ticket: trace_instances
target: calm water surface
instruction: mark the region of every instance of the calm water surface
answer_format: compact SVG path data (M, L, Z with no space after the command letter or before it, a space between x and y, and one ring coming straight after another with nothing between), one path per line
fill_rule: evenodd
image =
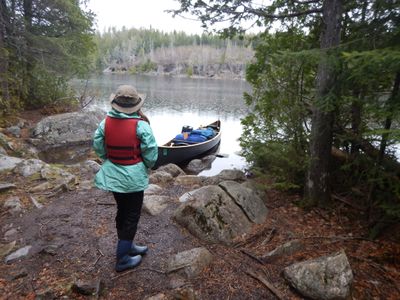
M106 111L110 109L109 102L109 97L120 84L133 84L141 94L146 94L146 99L142 110L149 117L154 134L159 145L164 144L181 131L182 126L187 125L196 128L201 125L206 125L218 119L222 121L222 137L219 153L229 155L224 158L218 158L214 161L210 170L202 171L201 175L209 176L214 175L225 169L245 169L245 160L237 154L240 150L238 139L243 131L239 120L247 114L247 107L244 103L243 93L251 91L248 82L237 80L197 79L162 76L126 75L105 74L89 80L89 88L91 92L96 94L99 100L93 104Z

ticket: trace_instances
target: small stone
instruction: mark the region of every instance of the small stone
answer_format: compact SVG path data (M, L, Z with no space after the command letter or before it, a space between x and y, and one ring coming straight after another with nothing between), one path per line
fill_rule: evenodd
M9 263L13 261L14 260L24 257L28 255L30 250L33 247L31 246L26 246L12 253L6 257L5 262L5 263Z
M45 191L50 189L54 187L52 185L51 183L46 181L47 182L44 182L30 189L29 192L36 193Z
M55 256L57 253L58 248L60 247L59 245L52 244L45 246L39 253L43 254L47 254L53 256Z
M148 297L144 299L146 300L164 300L168 299L166 295L164 293L161 293L151 296Z
M11 229L7 231L6 231L4 235L5 239L8 239L15 236L18 232L15 228L13 228Z
M84 295L90 296L95 296L99 294L101 286L101 280L97 279L97 280L90 281L78 280L73 284L72 289L74 291L77 293Z
M4 208L8 209L11 213L18 213L22 211L22 205L20 200L19 197L15 196L12 196L6 200L4 204Z
M17 126L11 126L6 129L6 132L16 137L20 137L21 132L21 128Z
M213 258L212 255L206 248L201 247L199 248L193 248L193 249L181 252L170 258L168 262L167 271L169 273L176 272L188 278L192 278L198 275L204 267L210 264Z

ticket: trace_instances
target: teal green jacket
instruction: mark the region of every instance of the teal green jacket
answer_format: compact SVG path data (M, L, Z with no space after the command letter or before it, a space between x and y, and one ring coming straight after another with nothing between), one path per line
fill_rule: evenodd
M125 193L144 191L148 186L148 169L154 166L158 156L158 147L150 126L146 121L139 121L137 124L137 136L141 142L141 153L143 161L133 165L120 165L112 163L106 156L106 151L104 139L105 135L104 131L105 119L99 125L94 135L93 147L96 153L103 161L101 168L95 176L95 186L101 189L114 192ZM130 115L119 112L115 110L111 110L107 115L116 118L139 118L139 115L135 113Z

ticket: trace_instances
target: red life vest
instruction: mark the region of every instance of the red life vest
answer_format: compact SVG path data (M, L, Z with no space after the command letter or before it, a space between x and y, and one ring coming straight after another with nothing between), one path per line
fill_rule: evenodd
M105 139L107 158L114 163L124 165L132 165L142 161L140 145L140 141L137 137L136 130L138 121L142 119L132 118L126 119L114 118L107 116L105 122Z

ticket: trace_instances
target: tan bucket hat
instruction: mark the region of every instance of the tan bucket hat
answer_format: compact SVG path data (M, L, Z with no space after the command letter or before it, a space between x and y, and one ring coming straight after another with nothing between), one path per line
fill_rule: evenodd
M123 113L130 114L138 111L143 105L145 96L144 95L140 95L134 87L130 85L122 85L117 88L115 94L110 94L110 103L113 108L118 111Z

